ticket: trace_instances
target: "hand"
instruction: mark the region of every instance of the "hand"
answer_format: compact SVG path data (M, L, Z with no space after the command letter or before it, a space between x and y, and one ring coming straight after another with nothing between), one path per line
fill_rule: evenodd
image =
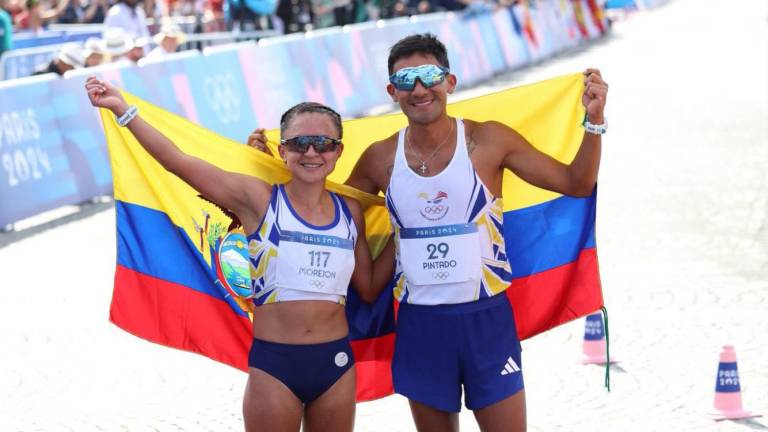
M108 83L100 80L93 76L87 79L85 86L91 104L95 107L100 107L108 109L118 116L122 114L127 110L128 106L117 88Z
M267 154L272 155L271 149L267 146L267 139L264 128L257 128L249 135L247 141L247 145L257 149Z
M582 98L582 103L586 110L587 117L590 123L597 124L604 124L604 110L606 102L608 89L608 84L602 78L599 70L590 68L584 71L585 81L585 89Z

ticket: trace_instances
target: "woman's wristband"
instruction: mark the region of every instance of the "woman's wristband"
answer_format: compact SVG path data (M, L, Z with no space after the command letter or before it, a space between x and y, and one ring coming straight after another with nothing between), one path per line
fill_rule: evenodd
M136 117L138 113L138 109L135 105L131 105L122 115L116 117L116 121L121 127L125 127Z

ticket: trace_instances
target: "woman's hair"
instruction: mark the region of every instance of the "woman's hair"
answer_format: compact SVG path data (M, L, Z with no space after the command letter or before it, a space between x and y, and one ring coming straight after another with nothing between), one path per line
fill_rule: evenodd
M403 38L391 47L388 59L388 69L390 74L392 74L394 65L400 59L409 57L414 54L422 54L434 56L438 63L446 68L450 68L446 47L435 35L428 33L423 34L416 34Z
M340 140L343 136L343 130L341 116L333 109L325 105L314 102L302 102L285 111L281 117L280 122L281 136L283 136L293 120L297 115L307 113L320 113L329 116L332 120L338 132L338 137Z

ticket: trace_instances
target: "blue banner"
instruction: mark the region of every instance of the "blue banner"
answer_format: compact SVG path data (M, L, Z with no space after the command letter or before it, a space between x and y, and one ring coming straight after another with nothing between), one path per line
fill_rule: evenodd
M44 81L2 89L2 108L0 108L0 163L2 175L0 181L0 225L6 225L41 212L70 203L78 196L78 191L75 172L71 169L70 162L65 151L62 138L50 96L50 81Z

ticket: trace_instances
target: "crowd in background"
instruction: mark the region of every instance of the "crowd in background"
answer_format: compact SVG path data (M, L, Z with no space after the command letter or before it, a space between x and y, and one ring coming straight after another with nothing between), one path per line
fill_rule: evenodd
M517 4L534 9L541 0L0 0L0 53L12 47L11 35L29 35L44 34L48 27L94 26L101 29L101 37L88 39L85 43L73 43L62 45L49 64L40 65L35 73L55 72L60 75L70 69L94 66L107 62L122 61L139 62L144 58L156 58L175 52L189 33L238 32L243 33L270 30L274 33L291 33L380 19L442 11L488 11ZM590 7L596 6L597 0L588 0Z
M39 32L51 24L105 24L109 26L115 15L125 14L131 8L131 14L143 17L151 29L159 30L162 20L183 17L194 22L194 28L188 30L196 33L217 31L274 29L286 33L295 32L380 19L446 10L459 10L472 6L493 6L489 2L503 6L520 0L140 0L32 0L0 0L0 14L9 18L13 32ZM537 0L525 0L527 4Z

